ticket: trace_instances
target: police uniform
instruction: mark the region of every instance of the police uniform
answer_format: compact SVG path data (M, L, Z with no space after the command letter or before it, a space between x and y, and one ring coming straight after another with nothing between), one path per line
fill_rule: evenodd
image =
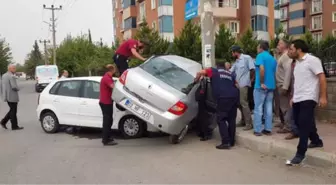
M216 68L210 68L206 70L207 76L211 78L211 83L214 97L217 101L217 121L222 141L222 143L215 148L220 149L228 149L235 144L236 122L237 110L239 102L239 91L235 84L236 84L235 74L222 68L214 69Z

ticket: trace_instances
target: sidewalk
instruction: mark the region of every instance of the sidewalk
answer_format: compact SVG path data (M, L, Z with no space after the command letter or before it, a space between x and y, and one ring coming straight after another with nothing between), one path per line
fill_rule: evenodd
M278 128L274 128L272 136L264 136L258 137L253 135L252 131L244 131L240 128L237 128L237 144L239 145L264 154L271 155L275 155L281 157L285 159L291 159L295 155L298 139L288 140L283 139L287 134L277 134L276 132ZM323 140L324 144L324 148L316 149L308 149L306 159L304 163L306 164L328 168L336 168L336 124L317 123L317 126L319 134Z

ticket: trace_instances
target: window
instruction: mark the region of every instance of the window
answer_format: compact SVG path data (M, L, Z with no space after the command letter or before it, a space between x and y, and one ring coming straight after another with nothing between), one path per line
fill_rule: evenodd
M100 84L98 82L90 81L85 81L84 89L83 94L83 98L95 99L99 99L100 89Z
M187 94L191 91L194 78L193 76L183 69L177 66L169 61L164 59L160 57L155 57L140 66L143 70L155 77L163 82L180 91L186 94Z
M167 15L159 17L159 32L162 33L172 33L173 31L173 17L171 16L165 16Z
M257 16L253 16L254 22L253 20L252 27L253 31L268 31L268 17L263 15L255 15Z
M123 9L125 9L131 6L135 6L135 0L123 0L123 4L121 5L123 5Z
M126 19L122 22L124 22L123 29L126 30L134 28L136 28L136 19L135 17L131 17Z
M332 15L332 21L335 22L336 22L336 12L333 12Z
M280 11L280 19L287 19L288 11L287 7L283 8L281 8Z
M279 3L281 5L285 4L289 2L289 0L280 0Z
M140 21L144 20L146 17L145 5L145 1L139 4L139 17Z
M239 22L233 21L231 21L229 27L232 33L239 33Z
M156 7L156 0L151 0L151 9L155 9Z
M332 30L332 34L335 38L336 36L336 29Z
M298 11L293 11L289 13L289 18L293 20L295 19L304 18L305 16L305 10L296 10Z
M322 12L322 0L312 0L312 11L311 9L312 13L317 13Z
M172 6L173 2L172 1L174 0L159 0L159 6L165 5Z
M322 39L322 32L318 32L320 33L313 33L312 35L314 40L318 42L320 42Z
M76 80L78 81L65 81L61 82L60 87L58 89L56 94L61 96L78 97L79 97L80 88L81 84L82 81Z
M49 94L54 94L55 95L56 94L59 87L61 83L62 82L56 82L58 83L54 84L54 86L50 89Z
M251 19L251 23L252 31L256 31L256 26L255 17L252 17Z
M252 0L251 2L253 7L254 6L258 6L256 5L262 6L266 6L267 8L268 4L268 0Z
M218 0L217 3L218 3L218 7L231 7L238 8L237 0Z
M288 34L291 35L304 34L306 31L306 27L304 26L298 26L296 27L292 27L288 29Z
M332 0L332 4L335 5L336 4L336 0Z
M322 29L322 16L315 16L313 17L312 18L312 29L314 30L318 29Z

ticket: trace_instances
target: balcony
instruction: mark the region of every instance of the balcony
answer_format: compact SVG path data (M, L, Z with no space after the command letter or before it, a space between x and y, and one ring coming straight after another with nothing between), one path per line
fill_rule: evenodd
M173 6L166 5L162 5L158 7L158 17L165 16L163 15L173 16Z
M311 11L311 15L322 14L323 13L322 10L323 12L322 6L320 7L315 7L317 6L313 7L312 7Z
M217 0L213 2L212 3L212 7L213 15L216 17L222 17L233 18L237 18L238 0L237 1L227 0ZM198 13L200 16L201 11L200 10L200 6L199 9Z
M143 23L145 22L143 21L147 18L146 17L145 15L138 15L137 18L137 24L140 25Z

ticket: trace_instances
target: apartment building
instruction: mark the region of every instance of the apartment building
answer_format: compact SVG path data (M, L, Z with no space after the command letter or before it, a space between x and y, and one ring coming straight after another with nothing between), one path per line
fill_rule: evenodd
M134 36L138 27L139 27L145 19L149 26L158 30L161 36L171 41L173 40L175 36L178 36L185 23L184 14L186 0L113 0L113 13L115 38L121 40L125 40ZM226 24L234 35L238 36L252 26L252 28L256 35L260 39L269 40L274 34L274 0L214 0L212 1L215 25L214 29L218 30L220 24ZM199 22L199 16L193 19L195 22Z
M294 38L298 38L307 31L309 31L313 34L313 38L318 41L329 34L332 34L336 36L336 0L280 0L280 20L282 25L288 34L292 35Z

